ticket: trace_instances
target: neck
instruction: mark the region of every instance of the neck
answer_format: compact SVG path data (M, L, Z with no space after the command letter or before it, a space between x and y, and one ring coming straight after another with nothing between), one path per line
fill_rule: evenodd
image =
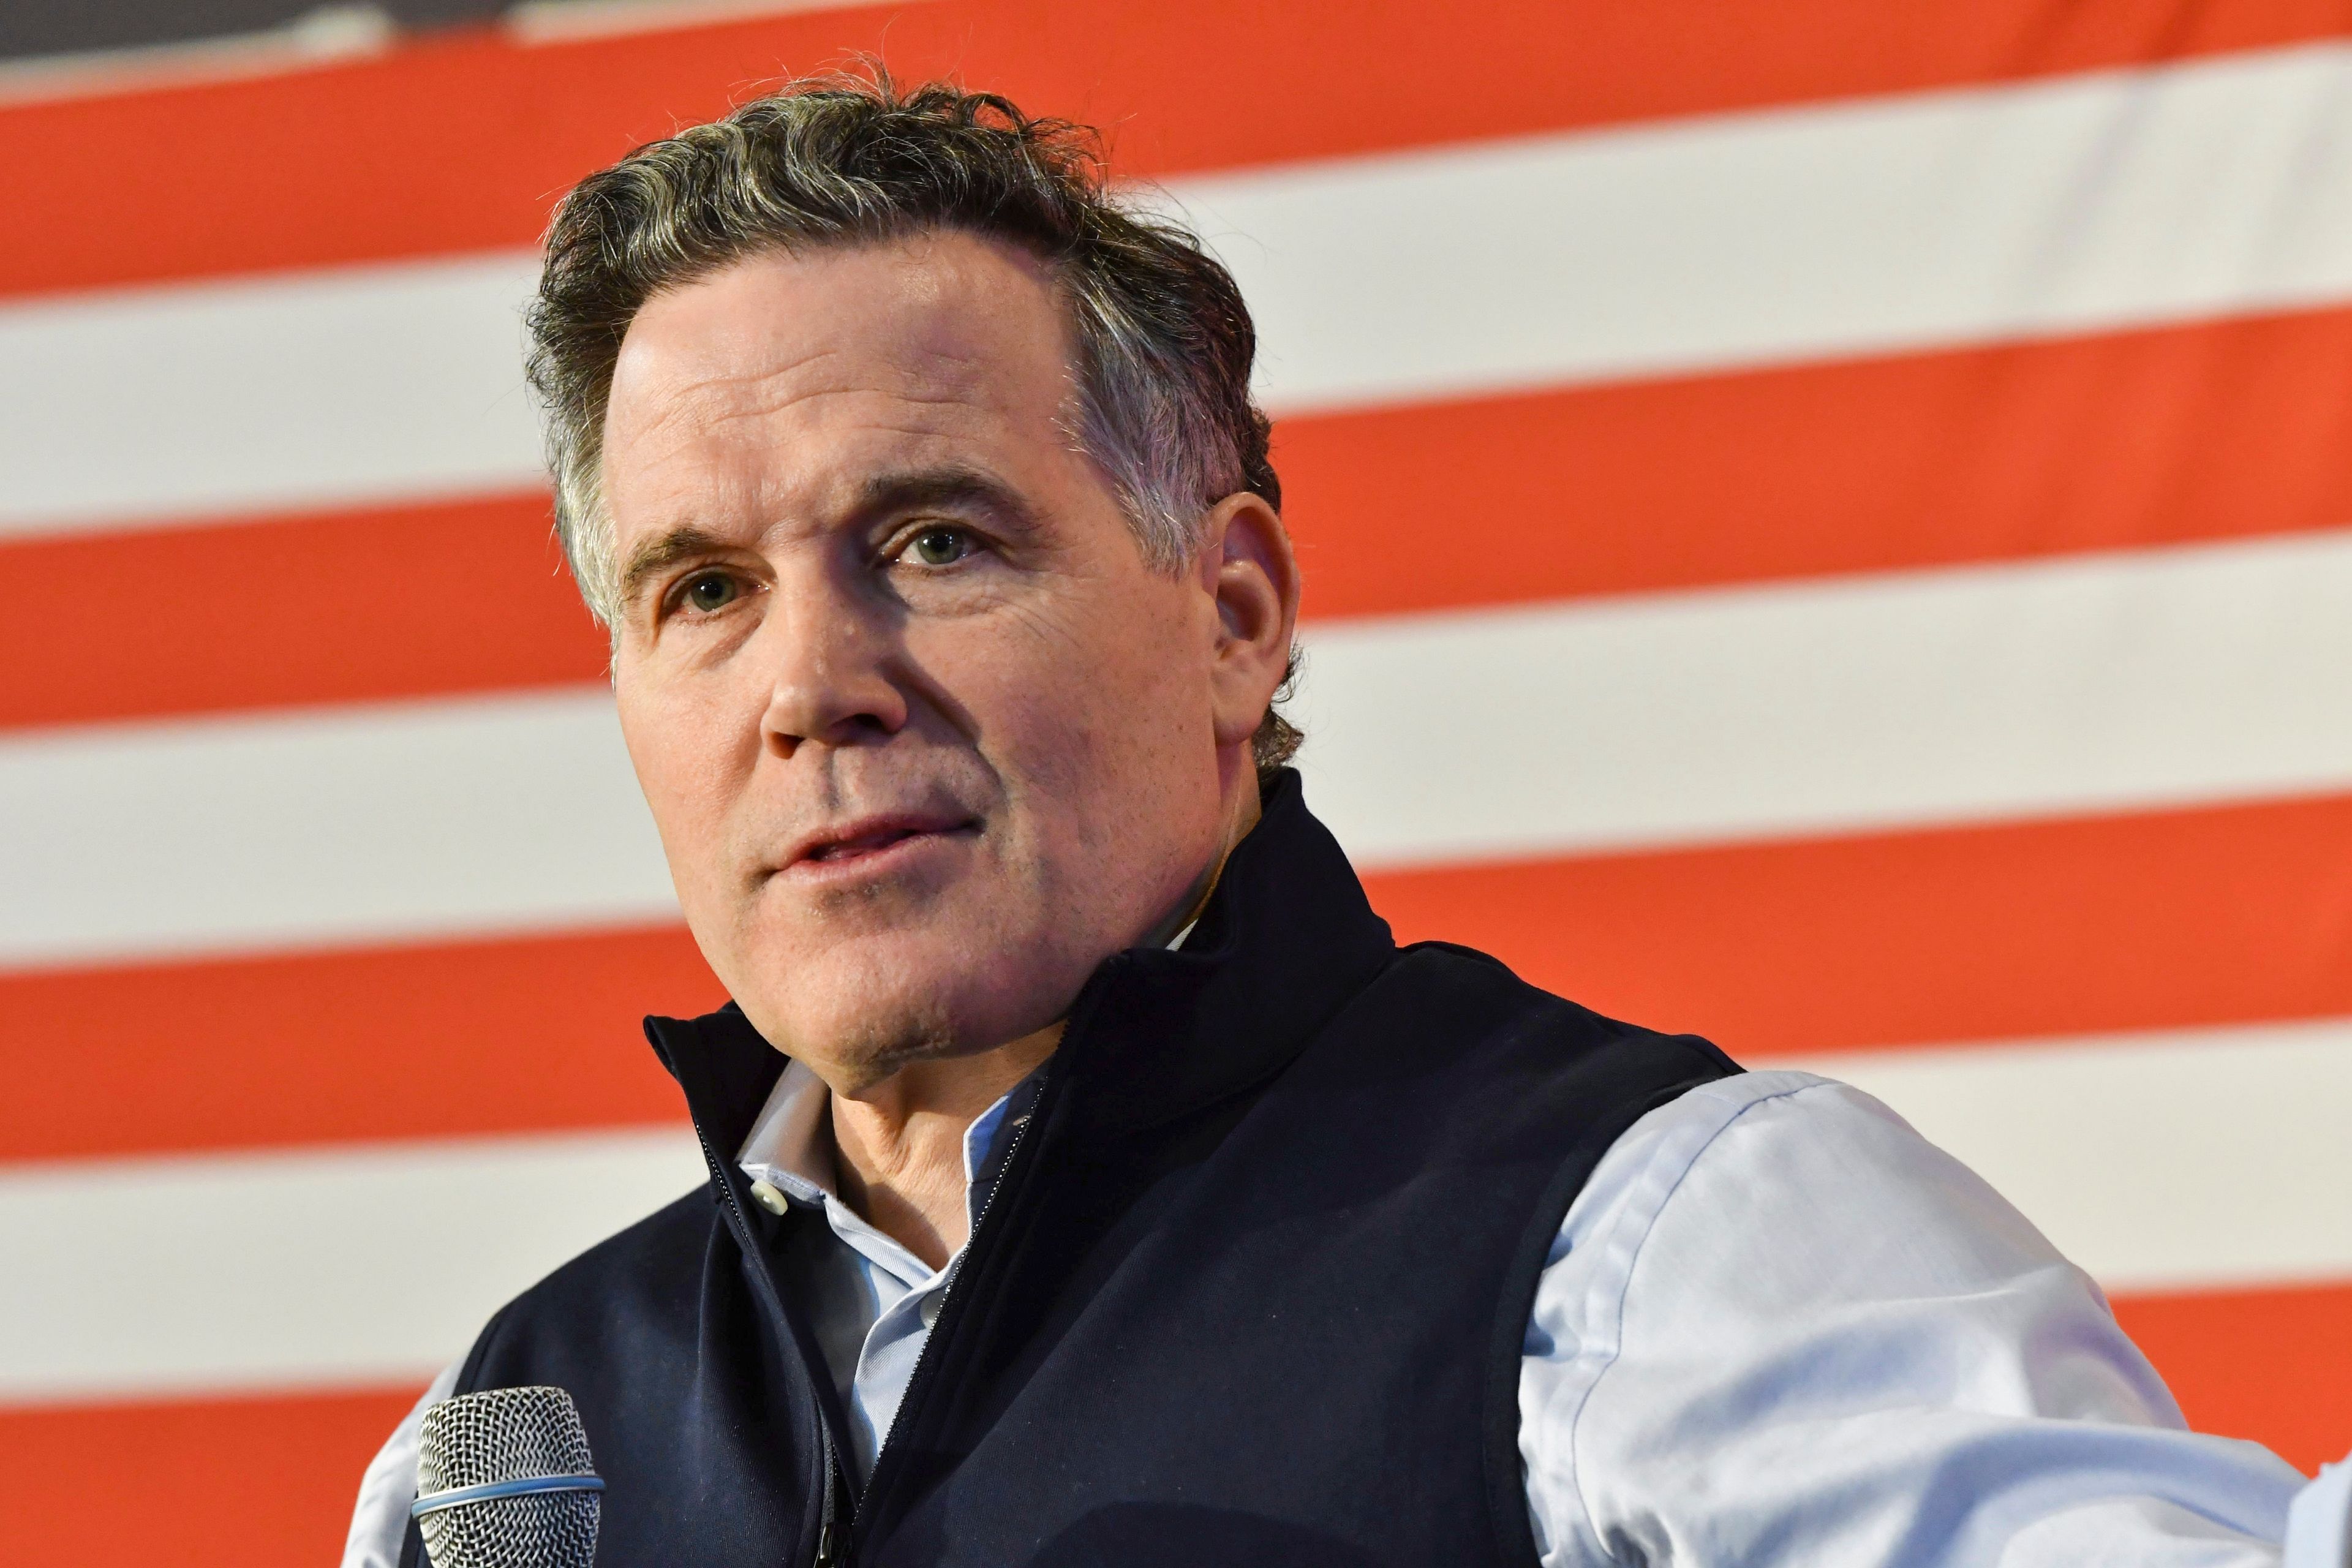
M908 1063L877 1082L845 1092L836 1084L830 1100L837 1186L844 1202L934 1269L967 1240L970 1224L962 1157L964 1135L980 1115L1049 1058L1061 1041L1062 1021L991 1050ZM1261 812L1254 773L1244 772L1239 781L1227 780L1223 829L1218 851L1191 889L1141 939L1146 945L1166 945L1202 913L1234 846L1255 825Z
M964 1138L973 1121L1053 1054L1063 1027L1058 1025L984 1052L908 1064L880 1082L850 1096L835 1091L831 1098L831 1119L836 1158L835 1180L843 1200L877 1227L898 1241L931 1268L938 1268L965 1241L969 1226L962 1154Z

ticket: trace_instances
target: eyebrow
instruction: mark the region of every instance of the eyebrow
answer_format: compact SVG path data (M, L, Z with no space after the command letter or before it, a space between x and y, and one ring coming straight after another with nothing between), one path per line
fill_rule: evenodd
M698 526L687 523L639 542L630 552L619 580L619 600L624 605L634 604L646 583L682 561L719 553L730 546L720 536Z
M982 471L959 465L877 474L862 483L849 514L853 524L902 513L936 509L980 511L992 515L1015 529L1033 531L1038 524L1034 509L1009 486ZM630 552L619 577L619 602L633 605L646 583L683 562L719 554L737 547L735 542L704 527L688 522L644 540Z
M1034 530L1038 522L1033 508L1015 491L996 478L975 468L954 465L873 475L860 487L853 515L864 521L895 514L937 509L986 512L1020 530Z

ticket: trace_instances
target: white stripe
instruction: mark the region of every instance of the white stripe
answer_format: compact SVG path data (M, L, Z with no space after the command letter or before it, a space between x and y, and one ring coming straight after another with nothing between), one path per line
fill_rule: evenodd
M643 32L665 32L749 18L843 8L858 4L861 0L516 0L497 19L503 29L526 45L557 43Z
M157 1158L0 1168L0 1398L24 1400L231 1386L419 1381L465 1350L491 1311L562 1261L699 1184L704 1165L690 1132L664 1129L226 1156Z
M1377 866L1797 835L2258 797L2352 786L2352 530L2256 543L1326 626L1313 634L1302 698L1309 801L1364 864ZM673 917L661 852L619 742L608 693L589 690L17 735L0 750L0 966Z
M1308 798L1360 858L1385 865L1586 851L2107 810L2341 788L2352 783L2352 530L2256 542L1311 627L1302 700Z
M226 37L82 50L0 60L0 105L208 86L287 73L381 54L397 43L401 27L392 16L374 5L327 4L274 27Z
M531 258L513 256L364 268L149 290L0 310L0 533L99 527L125 519L195 520L263 510L428 499L540 484L538 423L523 384L521 310L536 279Z
M1265 395L1282 411L2059 333L2352 298L2352 48L2323 45L2172 67L1354 160L1178 183L1171 191L1234 265L1264 329ZM537 482L537 446L519 385L516 318L532 271L528 257L499 257L19 305L0 313L0 532L444 493Z
M594 688L458 701L36 733L0 744L0 965L117 956L307 947L506 929L674 919L677 910L664 859L619 737L609 692Z
M2352 1278L2352 1019L1848 1054L1766 1064L1801 1067L1857 1086L1889 1104L1924 1134L1988 1178L2063 1251L2111 1289L2125 1290Z
M61 1399L137 1391L420 1379L461 1351L496 1307L566 1257L688 1188L700 1175L694 1143L679 1131L401 1144L318 1152L103 1161L0 1170L0 1400ZM1827 1057L1801 1064L1874 1092L2004 1191L2068 1253L2116 1289L2352 1277L2352 1022L2316 1025Z
M1265 331L1265 392L1281 408L1423 399L1442 393L1684 373L2089 331L2332 300L2352 294L2352 48L2330 44L2139 72L2098 73L2022 87L1923 94L1367 160L1306 172L1276 171L1181 186L1174 195L1230 260Z

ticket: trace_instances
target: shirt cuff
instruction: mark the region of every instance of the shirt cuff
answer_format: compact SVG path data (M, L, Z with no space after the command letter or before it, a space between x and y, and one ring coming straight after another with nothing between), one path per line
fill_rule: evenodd
M2283 1568L2352 1568L2352 1456L2343 1463L2323 1467L2317 1479L2299 1490L2290 1506Z

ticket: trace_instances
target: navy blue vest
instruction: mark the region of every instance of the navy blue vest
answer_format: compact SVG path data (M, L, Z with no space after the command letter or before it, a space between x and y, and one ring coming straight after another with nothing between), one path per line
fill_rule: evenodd
M606 1481L600 1568L760 1568L815 1563L1077 1568L1281 1564L1286 1568L1457 1568L1535 1563L1517 1444L1518 1363L1536 1281L1565 1210L1605 1148L1645 1110L1737 1068L1709 1044L1616 1024L1526 984L1486 955L1436 943L1397 949L1341 853L1285 775L1181 952L1129 951L1106 961L1083 990L952 1283L900 1411L861 1497L841 1465L843 1411L792 1289L797 1248L824 1244L822 1216L758 1209L731 1159L784 1063L732 1007L694 1021L649 1019L647 1032L683 1089L713 1173L709 1185L583 1255L503 1309L462 1368L460 1389L554 1383L572 1392ZM413 1526L404 1563L424 1562Z

